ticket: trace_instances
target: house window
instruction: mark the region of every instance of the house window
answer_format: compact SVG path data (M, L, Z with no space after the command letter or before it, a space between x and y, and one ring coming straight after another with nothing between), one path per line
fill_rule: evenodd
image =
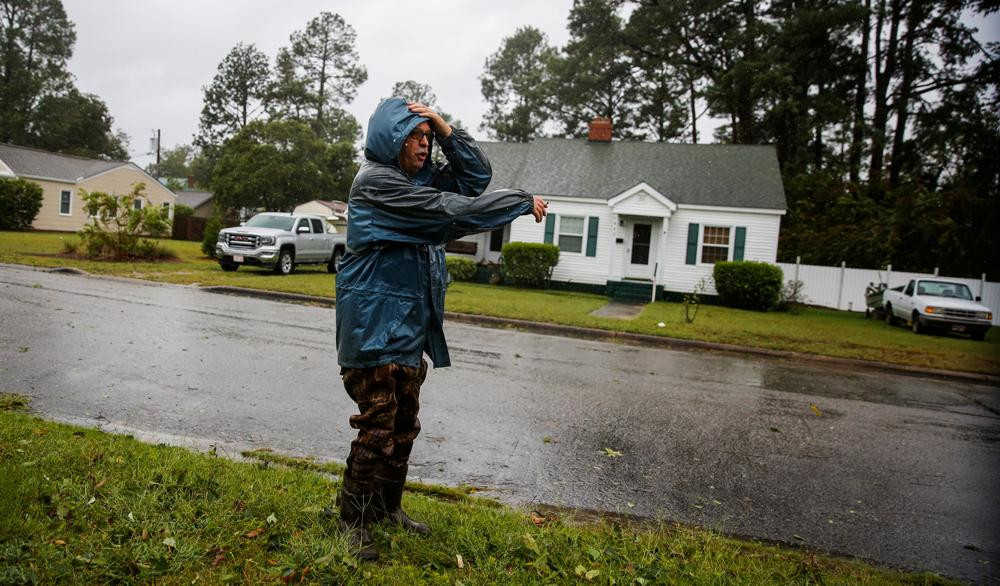
M706 263L713 264L720 261L725 261L729 260L730 227L705 226L703 230L701 262Z
M492 252L501 252L503 245L504 227L499 229L493 230L490 234L489 250Z
M561 252L573 252L578 253L582 251L583 238L584 234L584 217L560 216L559 221L559 225L558 246Z
M170 216L170 207L171 207L169 202L165 202L162 204L162 208L163 214L165 218L169 218Z
M59 211L60 215L71 215L71 191L67 190L62 190L60 196L60 206Z
M133 206L135 210L141 210L142 206L142 200L138 198L136 198L133 203Z

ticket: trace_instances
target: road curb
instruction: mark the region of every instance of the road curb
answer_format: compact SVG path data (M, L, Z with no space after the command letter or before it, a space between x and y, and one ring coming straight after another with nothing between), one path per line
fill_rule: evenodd
M1000 386L1000 376L911 366L846 358L833 357L788 351L749 347L719 343L596 329L477 315L446 312L446 317L454 321L495 328L511 328L545 334L584 339L626 343L632 345L676 349L698 349L814 362L830 366L841 366L853 368L861 368L914 376L926 376L958 380L964 382L978 382Z
M769 349L616 331L463 313L445 312L446 318L456 322L500 329L509 328L535 333L582 339L615 342L638 346L689 350L694 349L811 362L824 365L866 369L911 376L920 376L1000 386L1000 376L912 366ZM334 307L336 303L335 299L301 294L220 285L216 286L197 286L199 290L215 293ZM108 278L104 275L93 275L86 271L72 267L45 268L26 265L0 265L5 266L101 278Z
M273 300L312 304L333 307L336 305L335 299L287 292L270 291L231 286L198 286L200 290L214 293L261 298Z
M633 333L480 315L451 312L445 312L446 319L456 322L499 329L510 328L535 333L582 339L624 343L638 346L688 350L696 349L806 361L832 366L862 368L912 376L926 376L956 380L964 382L977 382L1000 386L1000 376L919 367L786 351ZM285 301L302 302L335 307L335 299L290 293L268 291L228 286L205 286L200 289L224 294L241 295Z

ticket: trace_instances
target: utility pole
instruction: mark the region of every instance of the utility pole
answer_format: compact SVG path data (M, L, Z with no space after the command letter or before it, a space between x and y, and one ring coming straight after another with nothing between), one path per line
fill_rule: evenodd
M150 139L151 153L155 150L156 158L155 176L158 180L160 177L161 154L160 143L161 133L160 129L156 129L155 136Z

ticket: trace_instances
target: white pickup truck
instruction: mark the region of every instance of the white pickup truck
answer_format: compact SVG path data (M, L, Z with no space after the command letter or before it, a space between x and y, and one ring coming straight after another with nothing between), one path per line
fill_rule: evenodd
M883 295L883 306L886 323L891 324L904 320L916 334L932 330L967 333L975 340L983 340L992 323L992 310L981 304L979 296L974 298L968 286L961 282L938 278L912 279L907 285L886 290Z
M250 265L272 267L275 272L286 275L292 272L298 264L326 264L329 272L335 273L340 259L346 249L346 233L340 233L321 216L305 214L273 213L268 212L256 215L239 227L227 228L219 232L215 255L223 271L235 271L242 265Z

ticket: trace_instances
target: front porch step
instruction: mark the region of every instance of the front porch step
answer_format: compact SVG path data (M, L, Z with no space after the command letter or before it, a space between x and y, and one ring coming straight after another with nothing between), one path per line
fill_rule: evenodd
M649 302L652 296L653 290L653 285L651 281L637 281L628 280L624 281L607 281L606 295L616 300L631 301Z

